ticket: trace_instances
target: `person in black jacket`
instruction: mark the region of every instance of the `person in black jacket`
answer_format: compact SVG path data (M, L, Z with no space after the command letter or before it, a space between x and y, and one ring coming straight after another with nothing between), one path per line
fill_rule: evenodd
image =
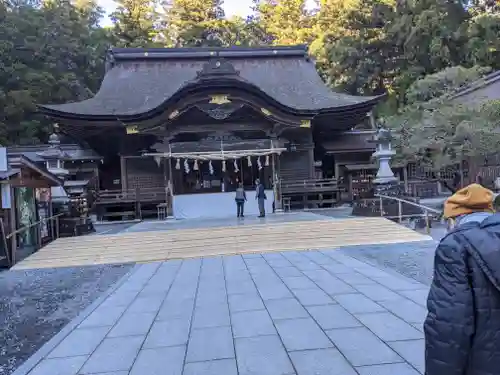
M441 241L436 250L434 275L428 299L428 315L424 325L426 350L425 355L425 375L500 375L500 215L493 213L493 193L479 184L472 184L458 191L445 202L444 216L454 222L454 227Z

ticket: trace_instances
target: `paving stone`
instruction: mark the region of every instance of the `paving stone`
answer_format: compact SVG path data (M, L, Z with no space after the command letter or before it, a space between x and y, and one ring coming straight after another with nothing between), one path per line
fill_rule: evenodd
M248 294L242 294L230 295L228 299L229 301L229 306L231 314L238 312L244 311L259 310L266 309L260 297L257 293L250 293Z
M316 288L317 289L297 290L292 290L292 292L302 305L307 306L335 304L336 302L329 296L320 289Z
M365 266L358 267L354 267L354 270L370 278L375 277L384 277L388 276L388 273L376 267L367 265L363 265Z
M403 295L411 300L416 303L426 308L427 306L427 301L429 293L429 289L417 289L419 290L400 291L399 293Z
M379 305L364 295L359 293L357 294L349 294L339 295L335 296L336 301L343 307L352 314L361 313L382 312L386 311L383 307Z
M127 306L131 304L133 300L137 297L138 293L137 291L122 292L118 292L116 291L108 297L101 305L103 307L114 307Z
M192 330L188 345L188 349L186 358L186 362L195 362L208 361L220 359L227 359L234 358L234 348L232 335L230 327L217 327L215 328L196 329Z
M223 304L212 305L204 307L196 307L194 312L193 323L193 328L206 328L224 326L230 326L230 320L229 311L227 303L221 303Z
M268 286L258 287L259 294L264 301L269 300L277 299L292 298L293 296L288 289L284 284L273 284Z
M124 312L127 306L107 307L99 306L80 324L80 328L98 327L103 326L113 326L117 322Z
M309 312L319 325L325 330L341 328L346 328L359 327L363 325L353 316L349 313L342 307L338 305L327 305L325 306L310 306L306 307Z
M287 351L328 348L333 346L332 344L325 334L315 322L310 318L279 320L275 322L276 327Z
M334 296L344 294L349 294L356 293L356 290L351 286L332 276L331 278L326 280L315 280L316 284L329 295Z
M346 273L340 274L339 273L337 277L344 282L350 285L355 287L361 285L377 285L376 282L361 274L357 272L353 271L350 273Z
M130 369L136 358L140 348L144 340L144 336L130 336L125 339L121 337L117 338L106 338L93 353L85 364L80 372L83 374L87 374L103 372L122 371L126 371Z
M391 341L419 339L423 338L423 334L412 326L391 313L387 312L384 313L357 314L356 318L360 320L363 324L385 342Z
M177 346L179 347L174 347L150 349L141 350L130 372L130 375L182 375L183 365L186 350L185 346Z
M184 299L179 301L167 300L163 304L160 309L156 318L156 320L166 320L174 318L182 318L190 320L193 312L194 304L194 299Z
M196 296L196 285L190 284L177 284L170 289L167 295L167 299L169 300L173 300L178 301L185 299L194 299Z
M290 267L283 267L275 268L274 270L281 278L288 277L298 277L303 276L303 273L301 272L290 264Z
M296 375L293 367L278 336L262 336L258 337L235 339L236 356L239 375Z
M296 262L292 262L296 268L302 271L320 270L321 268L322 267L312 261L306 260L304 261Z
M377 284L372 285L356 285L355 288L366 296L372 300L376 302L392 300L397 300L401 298L401 296L387 288Z
M242 254L243 259L249 259L258 258L262 258L262 255L259 253L249 253L245 254Z
M129 371L112 371L114 372L110 372L91 374L87 374L90 375L129 375Z
M407 364L405 363L397 363L395 364L388 364L369 366L363 367L359 367L356 369L360 375L421 375L417 371Z
M380 277L372 277L373 280L386 287L390 289L395 291L414 290L420 288L421 284L403 277L397 277L390 275Z
M257 290L254 283L251 279L249 280L234 282L227 282L227 291L228 295L237 294L244 294L253 293L257 291Z
M323 349L291 352L290 356L298 375L358 375L354 369L345 359L337 349L332 348L330 349Z
M283 258L281 259L275 259L267 260L267 263L273 268L278 268L289 267L293 265L287 260Z
M96 327L92 328L82 328L73 330L69 335L65 337L63 341L53 349L47 357L49 358L60 357L69 357L86 355L90 355L97 347L109 331L110 327Z
M406 298L401 297L396 300L387 301L383 301L379 303L395 315L399 317L408 323L412 323L423 324L427 316L427 309Z
M408 362L420 372L423 374L425 370L425 342L422 338L421 340L415 340L392 342L387 343Z
M145 348L151 348L186 345L188 341L190 326L190 321L185 319L170 319L172 320L158 321L153 324L150 331L147 336L143 346Z
M190 363L186 363L184 370L183 375L238 375L237 371L236 362L234 359L225 359L221 360Z
M28 375L76 375L85 362L89 356L77 356L75 357L46 359L41 361Z
M196 302L196 307L203 307L210 306L216 304L222 304L227 303L227 295L225 289L224 290L202 291L198 291Z
M334 264L330 265L324 265L323 268L332 274L337 276L342 279L343 275L346 274L351 274L353 271L353 269L343 264Z
M333 276L327 271L323 269L318 270L306 271L302 273L315 282L336 280L334 276Z
M108 337L118 337L140 335L146 335L150 328L157 313L130 313L126 312L108 334Z
M277 334L276 330L270 317L266 310L260 310L258 311L251 311L241 312L233 314L231 318L232 320L233 334L235 338L250 337L265 335L273 335Z
M293 290L304 289L313 289L318 288L316 284L314 283L308 278L304 276L300 276L302 277L285 277L282 279L286 286L291 289Z
M133 301L131 305L128 307L127 312L136 313L153 312L157 312L162 304L166 296L158 295L151 295L149 296L139 297Z
M387 345L365 327L360 327L356 328L352 328L338 329L327 331L327 334L335 345L353 366L361 366L390 363L403 362L403 360Z
M292 298L291 299L269 300L265 302L265 304L273 320L283 319L304 318L309 317L308 313L300 303L296 299Z
M311 251L305 254L305 256L320 265L328 265L333 263L332 259L318 251Z

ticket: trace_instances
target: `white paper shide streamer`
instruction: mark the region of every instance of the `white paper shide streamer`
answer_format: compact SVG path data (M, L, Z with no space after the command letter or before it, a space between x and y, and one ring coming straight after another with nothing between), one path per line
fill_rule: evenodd
M270 165L270 159L269 155L266 155L265 161L265 165L266 167Z
M251 167L252 165L251 156L247 156L247 159L248 167Z
M212 162L210 159L209 164L209 171L210 175L213 175L214 173L213 164L212 166Z
M180 170L180 159L176 159L176 162L175 169Z
M194 162L193 169L194 171L198 171L199 169L198 162L199 161L195 159Z
M260 156L259 158L258 156L257 161L258 170L261 170L263 168L261 163Z
M222 162L222 171L225 172L226 172L226 162L224 159Z
M185 173L188 174L190 173L190 169L189 164L187 158L184 162L184 165Z
M238 164L237 159L234 159L234 172L237 172L235 173L239 172Z

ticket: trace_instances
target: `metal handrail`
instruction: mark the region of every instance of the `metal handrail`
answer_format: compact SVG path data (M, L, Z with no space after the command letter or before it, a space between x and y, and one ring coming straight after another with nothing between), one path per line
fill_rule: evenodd
M45 218L40 220L36 222L22 227L6 235L6 239L10 239L13 236L20 233L24 232L24 231L41 224L52 220L57 219L61 216L65 214L64 213L60 213L47 218ZM56 227L56 232L58 232L58 227Z
M429 235L430 233L430 218L429 212L442 216L442 211L417 203L404 199L398 197L390 196L379 194L375 194L375 197L378 197L380 200L380 208L381 216L384 217L383 203L383 199L394 200L398 202L398 217L391 216L387 218L398 218L399 223L402 223L403 218L410 216L411 217L425 217L426 230ZM403 215L403 211L402 207L403 203L408 204L412 206L420 208L424 211L422 214L412 215Z

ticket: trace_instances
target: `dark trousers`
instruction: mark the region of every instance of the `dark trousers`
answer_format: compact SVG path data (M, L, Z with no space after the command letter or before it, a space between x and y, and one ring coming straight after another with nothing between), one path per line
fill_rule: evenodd
M265 216L265 199L263 198L258 198L258 205L260 216Z
M243 201L236 201L237 209L237 217L243 217L244 215L244 206L245 202Z

